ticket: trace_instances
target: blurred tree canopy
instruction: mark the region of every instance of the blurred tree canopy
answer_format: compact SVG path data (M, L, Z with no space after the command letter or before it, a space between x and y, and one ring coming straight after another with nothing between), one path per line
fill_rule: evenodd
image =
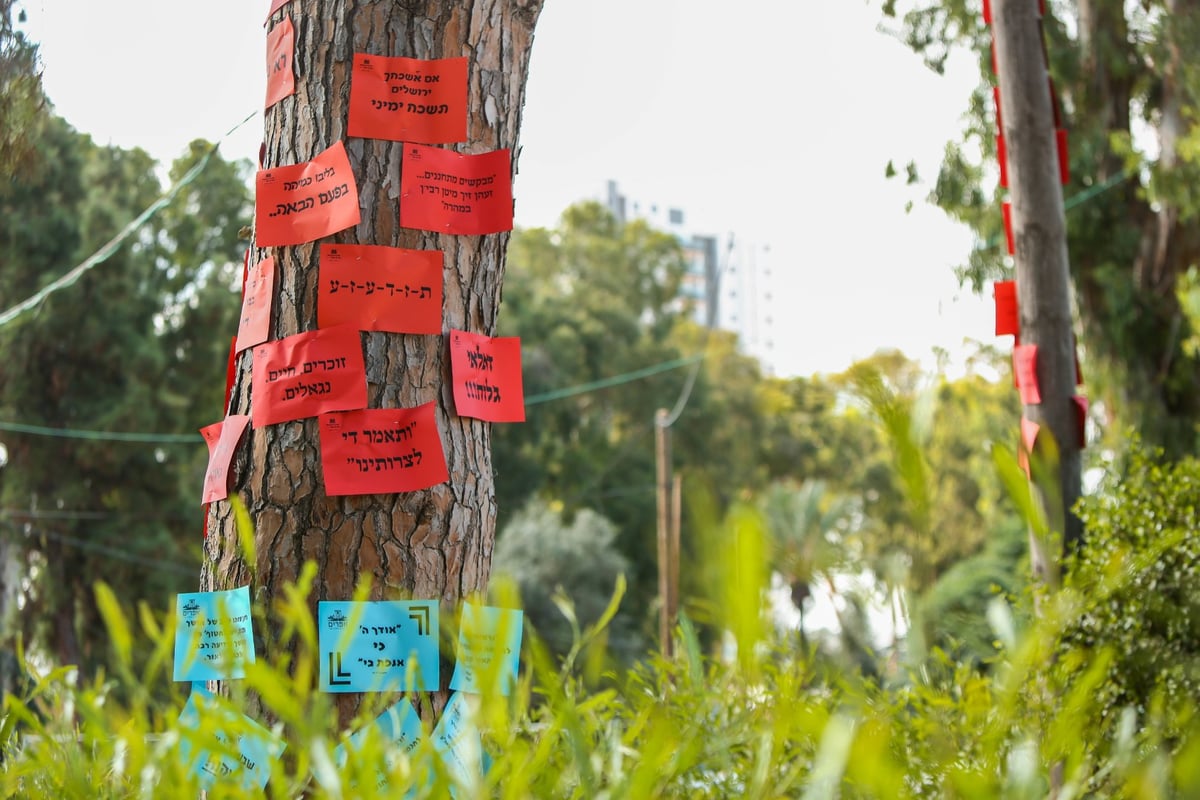
M88 433L52 436L17 431L2 434L8 459L0 474L0 639L11 651L19 634L30 649L51 654L55 663L91 666L103 656L107 643L92 595L93 582L102 579L118 589L125 603L143 599L164 608L174 592L194 590L203 513L198 502L207 450L195 430L222 417L225 359L238 316L241 257L237 231L249 219L248 165L226 162L214 153L204 172L103 261L0 330L0 418L5 422L73 431L166 434L161 441L118 441ZM21 171L0 187L0 309L20 303L94 253L163 193L154 162L144 151L99 146L44 108L38 116L32 154ZM212 149L208 143L196 141L170 171L174 181Z
M775 566L802 610L810 585L841 569L853 574L867 569L903 605L934 587L958 563L1010 543L1016 514L995 477L990 452L992 443L1014 443L1020 410L1003 355L982 346L963 377L928 376L918 363L895 351L883 351L840 375L785 378L766 377L757 361L740 353L734 334L697 325L677 289L685 263L680 242L637 221L622 225L597 203L568 208L556 229L517 230L510 251L500 332L522 337L526 396L531 399L525 426L497 426L493 432L501 519L530 538L532 529L547 537L585 512L598 514L614 527L613 547L628 565L631 584L626 606L640 609L643 639L650 642L656 592L654 410L674 407L687 380L691 357L703 357L695 383L672 430L673 465L682 476L686 496L704 495L704 502L684 504L682 596L702 599L709 580L694 533L744 499L762 496ZM983 612L992 584L1007 592L1016 586L1016 563L1002 562L1010 577L989 583L982 593L959 582L940 589L937 602L965 604L980 615L970 642L987 640ZM940 645L952 633L933 618L927 638ZM497 554L527 550L506 543L507 523L499 534ZM691 611L703 620L708 612L692 604Z
M14 17L15 0L0 0L0 108L5 109L0 121L0 176L8 177L26 169L32 160L36 141L41 131L46 103L42 90L36 45L29 40L19 28L24 19L24 11L20 12Z

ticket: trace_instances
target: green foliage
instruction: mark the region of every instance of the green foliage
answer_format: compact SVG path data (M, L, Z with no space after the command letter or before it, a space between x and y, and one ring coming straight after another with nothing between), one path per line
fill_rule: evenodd
M1173 464L1163 464L1162 452L1135 448L1123 476L1100 495L1084 500L1080 513L1087 527L1087 539L1073 561L1068 564L1065 586L1086 608L1063 632L1059 669L1072 678L1086 671L1099 653L1112 654L1094 690L1095 710L1132 708L1140 726L1155 716L1171 746L1177 746L1190 723L1191 703L1200 693L1200 589L1195 578L1200 567L1200 543L1195 535L1200 497L1200 461L1190 457ZM1109 712L1090 719L1088 724L1110 736L1116 736L1121 716Z
M887 687L852 676L820 675L763 621L766 534L762 518L744 506L713 527L712 540L732 543L715 566L713 595L731 602L722 620L732 631L737 653L706 656L690 620L680 619L675 659L653 658L598 688L555 663L532 627L523 641L523 674L511 697L483 696L470 703L491 768L466 780L449 770L427 739L410 753L397 752L372 733L340 765L334 749L351 732L365 728L396 696L372 695L346 731L338 728L329 695L316 691L312 663L315 641L307 603L313 571L271 609L255 608L255 618L288 639L299 637L298 660L280 665L261 658L190 726L179 723L185 700L176 690L163 692L176 623L143 607L129 620L106 589L97 594L113 641L111 668L92 677L25 664L33 681L23 697L8 696L0 722L0 798L195 796L201 787L184 766L181 745L233 758L228 742L257 730L239 717L249 694L259 696L269 732L287 747L272 763L267 797L375 798L410 789L415 797L445 797L453 785L458 797L1042 798L1048 794L1052 773L1061 775L1062 796L1185 798L1200 792L1200 774L1192 765L1200 746L1194 691L1126 714L1101 690L1122 654L1101 646L1070 669L1044 669L1055 656L1065 662L1064 634L1123 592L1144 591L1135 577L1180 542L1130 541L1131 569L1116 569L1094 599L1075 589L1047 597L1043 614L1016 636L1011 625L998 624L996 635L1009 643L986 674L936 655L927 666L943 677ZM571 653L587 652L613 618L616 599L594 625L578 630ZM241 788L236 766L207 796L237 798L261 795ZM1162 490L1186 503L1197 478L1168 479ZM129 648L152 654L138 671ZM1165 474L1147 472L1147 489ZM393 785L382 791L376 783L381 774Z
M18 28L25 18L22 10L14 20L14 0L0 0L0 107L5 110L0 122L0 175L6 179L13 175L24 174L28 168L46 117L46 101L42 89L36 46Z
M569 652L575 637L571 622L560 611L564 599L569 599L576 626L592 626L606 609L613 585L629 570L626 560L615 548L616 530L612 523L595 512L585 509L578 511L568 525L559 510L540 500L533 499L513 517L499 534L493 555L492 575L513 580L523 600L529 621L540 633L547 647L560 658ZM643 620L629 618L628 610L618 616L606 631L610 652L626 664L642 652L643 643L637 633Z
M500 334L521 336L524 386L527 397L583 384L677 359L681 352L667 340L679 312L673 305L685 264L679 244L671 235L653 230L644 222L619 223L602 207L592 202L567 209L557 230L516 230L509 246ZM653 567L644 543L654 519L653 466L652 427L656 408L679 391L684 375L674 370L622 385L530 406L527 425L497 427L492 434L501 526L534 495L561 503L567 515L588 507L614 522L620 550L630 560L635 591L640 595L653 581Z
M0 420L50 427L104 431L188 434L220 417L227 343L213 331L235 332L241 259L235 235L249 213L244 167L213 157L200 177L159 214L74 284L50 295L39 307L0 329L5 361L0 367ZM62 663L98 664L102 656L101 621L88 587L103 576L126 606L144 598L158 604L173 593L194 586L202 518L198 502L206 452L199 437L192 447L5 433L7 464L0 476L0 649L12 652L19 637L30 651ZM99 146L57 117L47 115L26 170L0 186L0 308L21 302L92 254L162 194L155 163L142 151ZM171 172L177 178L210 147L198 141ZM12 672L0 662L0 694L11 690ZM19 596L24 611L13 613Z
M1173 458L1193 451L1200 416L1196 352L1188 346L1194 325L1180 309L1179 284L1200 254L1200 237L1194 224L1200 205L1195 187L1200 176L1200 129L1196 125L1200 75L1187 57L1200 43L1197 9L1156 0L1140 3L1100 0L1077 15L1073 3L1048 3L1041 29L1064 128L1069 132L1070 182L1065 188L1069 253L1090 397L1103 403L1117 423L1106 431L1112 449L1122 449L1121 431L1131 426ZM990 280L1012 277L1012 262L1005 252L1000 208L1004 190L997 185L996 148L997 119L991 92L997 81L991 58L991 35L976 1L887 0L882 7L895 36L939 72L953 53L964 53L978 64L980 80L965 103L962 131L952 137L929 199L976 232L979 242L959 269L960 279L982 292Z
M771 440L766 431L768 386L756 361L737 352L736 341L729 333L707 331L691 322L678 288L686 266L680 241L639 221L621 224L599 204L585 203L568 208L556 229L517 230L509 246L500 334L521 336L525 393L533 397L628 374L697 354L705 360L679 420L672 429L674 460L690 483L720 486L723 507L746 489L761 486L769 474L762 455ZM657 409L674 405L689 377L683 368L530 405L525 426L499 426L492 432L500 528L534 496L560 505L567 517L588 508L611 520L617 531L617 550L628 560L631 595L648 607L655 588L654 420ZM723 453L721 464L713 464L712 452Z

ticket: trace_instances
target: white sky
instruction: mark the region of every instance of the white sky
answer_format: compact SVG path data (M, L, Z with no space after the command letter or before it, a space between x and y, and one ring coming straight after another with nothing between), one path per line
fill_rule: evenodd
M991 339L992 301L959 290L951 268L965 259L972 236L923 203L924 192L883 178L886 162L916 160L926 181L933 179L944 143L955 135L975 77L973 63L952 62L949 78L936 77L900 44L875 31L880 11L861 0L548 0L535 37L515 191L518 226L553 225L563 209L580 199L599 196L610 177L629 195L685 210L690 228L770 246L775 286L775 372L786 375L839 371L879 348L892 345L929 364L934 345L957 351L965 338ZM200 6L169 0L24 0L31 35L41 43L47 91L60 115L101 142L141 147L168 163L195 137L215 139L263 103L266 0L209 0ZM256 117L221 148L227 158L256 158L262 125Z

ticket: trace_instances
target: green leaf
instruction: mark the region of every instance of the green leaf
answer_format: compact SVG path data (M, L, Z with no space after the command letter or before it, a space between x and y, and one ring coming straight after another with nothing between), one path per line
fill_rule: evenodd
M115 595L107 584L100 582L95 585L94 592L98 609L104 621L113 648L117 655L119 663L123 669L127 669L131 666L132 644L132 637L127 619L121 609Z

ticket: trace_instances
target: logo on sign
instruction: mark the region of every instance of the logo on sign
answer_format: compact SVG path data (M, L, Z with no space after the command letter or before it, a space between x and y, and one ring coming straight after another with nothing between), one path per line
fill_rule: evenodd
M185 618L190 619L194 618L200 612L200 605L193 599L189 599L182 608L182 611Z
M327 618L327 626L331 629L339 630L344 628L347 621L346 617L340 610L336 610Z

